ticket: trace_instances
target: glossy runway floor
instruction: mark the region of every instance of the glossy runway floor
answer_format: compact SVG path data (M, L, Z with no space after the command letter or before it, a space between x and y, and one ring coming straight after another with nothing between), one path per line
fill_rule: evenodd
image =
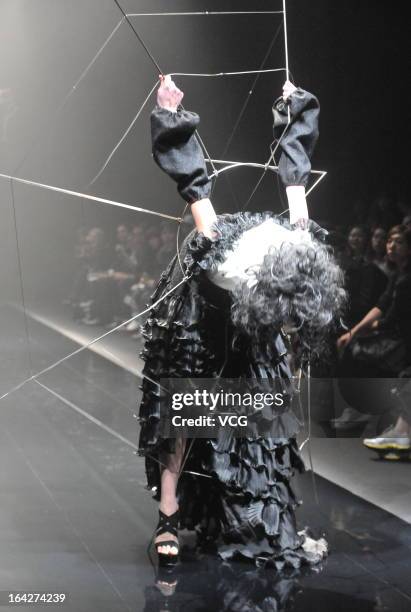
M33 381L1 401L0 422L1 473L0 546L0 573L1 609L24 609L5 604L5 592L16 591L66 593L68 598L62 609L84 612L89 611L113 612L129 610L229 611L368 612L409 612L411 608L411 528L408 523L319 476L315 478L319 504L315 500L311 472L295 480L297 488L305 502L297 514L301 525L309 525L317 535L325 531L332 551L322 568L307 575L278 577L273 570L259 570L241 563L223 565L210 556L199 556L194 552L192 535L183 533L184 561L176 574L157 577L146 550L156 521L156 506L144 488L143 462L133 454L138 432L133 413L138 392L139 379L100 356L87 350L40 379L55 395ZM45 354L38 345L32 356L36 371L73 349L74 345L53 331L41 330L42 338L51 353ZM10 346L8 363L17 365L16 346ZM52 605L37 605L36 609L59 609ZM36 327L31 330L35 348Z

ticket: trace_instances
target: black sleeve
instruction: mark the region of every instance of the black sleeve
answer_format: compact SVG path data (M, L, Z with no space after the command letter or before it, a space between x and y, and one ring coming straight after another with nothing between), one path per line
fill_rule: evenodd
M301 185L306 186L308 181L311 169L311 159L319 134L318 124L320 108L318 99L312 94L302 89L298 88L290 97L288 102L284 102L281 97L273 105L274 127L274 137L280 141L281 156L278 165L279 175L284 186ZM282 137L288 118L288 108L290 112L291 123Z
M395 285L396 283L396 278L394 277L390 279L387 288L378 301L376 305L382 312L385 315L392 304Z
M363 266L360 277L361 281L358 290L359 302L362 306L361 320L369 311L382 297L388 285L388 280L386 275L373 263L368 263Z
M393 297L393 304L397 318L409 329L411 325L411 275L407 274L399 278L396 283Z
M195 113L184 110L180 108L175 113L157 106L151 113L151 129L153 157L159 167L171 177L177 184L177 189L185 201L191 203L209 196L212 182L209 180L203 153L195 133L200 121L199 116Z

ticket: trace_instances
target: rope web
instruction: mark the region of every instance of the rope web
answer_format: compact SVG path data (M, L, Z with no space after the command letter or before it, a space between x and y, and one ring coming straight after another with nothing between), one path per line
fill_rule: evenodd
M126 23L136 38L136 43L143 48L156 70L156 74L164 74L159 64L134 25L134 20L148 18L167 18L191 16L204 17L217 17L243 15L281 15L282 19L275 31L259 68L254 70L212 73L192 73L174 72L169 74L176 77L211 78L240 77L246 75L256 75L242 105L223 150L224 157L238 129L261 74L284 72L287 79L290 79L288 48L286 0L282 0L282 10L272 11L219 11L126 13L117 0L113 0L122 16L111 32L64 97L54 114L54 118L58 117L79 86L87 77L98 59L113 37L119 34ZM6 398L29 383L34 382L43 389L119 439L137 451L136 445L38 380L42 376L132 322L144 316L170 295L181 285L190 279L185 273L182 281L176 285L149 307L104 333L86 343L40 371L34 373L30 351L30 341L28 329L28 317L25 304L22 281L20 286L30 373L28 377L0 396L0 400ZM21 261L14 196L14 185L18 183L32 186L36 188L55 192L101 204L113 206L160 217L177 222L176 243L176 253L179 264L184 273L180 256L180 238L181 226L188 204L184 208L180 217L170 215L138 206L38 182L16 176L37 141L37 136L31 143L24 157L12 175L0 173L0 177L9 181L13 211L20 279L22 279ZM246 210L258 189L267 172L278 172L275 155L291 120L288 111L288 121L279 139L270 144L270 155L265 163L233 161L212 158L203 140L197 130L196 136L204 152L206 163L211 167L209 177L213 182L213 189L220 175L236 168L247 167L262 169L262 172L241 210ZM158 86L157 78L137 112L116 144L107 156L102 166L85 188L90 188L101 176L134 127ZM282 30L284 35L285 67L265 68L272 49ZM310 170L316 179L305 195L309 195L326 175L326 171ZM191 443L185 454L179 473L182 473L192 447ZM156 457L151 457L161 465L166 466ZM197 474L200 476L212 478L205 474ZM122 360L116 359L118 364ZM142 373L137 374L142 378Z

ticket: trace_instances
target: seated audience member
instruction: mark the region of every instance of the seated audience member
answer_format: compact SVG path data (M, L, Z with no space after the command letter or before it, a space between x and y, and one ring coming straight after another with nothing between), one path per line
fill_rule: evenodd
M86 299L81 304L84 311L83 323L91 325L98 324L105 324L111 319L110 314L112 307L110 285L107 281L112 260L112 252L108 245L104 231L100 228L92 228L87 235L86 259L85 260Z
M136 249L136 259L137 263L136 268L135 281L130 287L124 299L124 302L128 308L128 313L127 318L134 316L143 310L148 302L153 289L160 275L162 268L159 262L159 252L161 248L161 241L158 225L151 225L146 230L144 237L144 250L142 239L143 235L138 229L134 234L134 238ZM126 330L130 332L137 332L142 322L137 319L127 325Z
M354 226L349 230L345 251L340 259L340 263L345 273L346 279L346 288L348 296L348 311L346 315L347 322L350 326L361 319L375 303L385 289L387 282L387 277L378 267L368 262L366 256L367 235L365 229L360 226Z
M403 218L402 225L407 228L405 229L411 230L411 214L408 214Z
M145 259L146 255L146 241L143 229L141 225L134 225L131 230L130 243L130 247L138 270L142 270L142 264Z
M71 296L71 300L73 307L73 315L77 318L91 319L89 311L93 300L93 288L92 283L96 280L96 275L103 274L108 270L111 259L111 254L106 242L104 231L100 228L96 227L89 230L85 236L83 244L78 247L77 251L79 267L75 280Z
M372 231L369 249L367 257L369 263L376 265L388 279L396 273L396 266L387 253L387 233L384 228L378 227Z
M76 287L77 299L75 306L75 318L80 318L83 323L89 325L106 325L111 324L120 307L121 301L119 290L119 283L130 277L129 273L113 270L113 264L114 256L107 243L104 232L101 228L93 228L87 233L84 255L81 260L82 264L80 269ZM131 277L131 282L135 278Z
M337 344L339 351L343 351L357 338L378 330L381 334L375 333L375 358L369 357L369 364L359 360L358 352L353 351L346 363L346 376L360 376L367 378L400 376L405 370L409 371L411 363L411 231L401 225L396 225L389 231L387 242L387 254L397 267L397 274L390 279L387 289L375 305L360 321L338 339ZM391 338L393 343L397 345L395 364L392 357L386 357L384 351L387 338ZM403 414L390 432L394 435L405 428ZM368 439L364 443L371 448L377 448L371 444L384 444L380 442L373 442ZM381 341L381 350L378 350L379 337ZM410 398L411 394L405 391L405 397ZM405 390L410 385L405 385Z
M126 226L124 224L117 226L116 235L116 243L114 249L114 259L111 266L117 271L126 272L134 272L136 264L133 251L131 244L131 238L130 233Z
M363 279L365 290L361 289L366 295L370 286L366 283L373 282L374 277L379 276L372 270L372 266L376 266L386 277L385 288L388 283L388 279L395 275L396 271L396 265L392 257L391 249L387 254L387 234L383 228L376 228L372 233L369 251L367 257L369 265L364 267L362 271L364 276L368 274L368 278ZM331 426L338 431L343 431L357 428L366 424L370 419L372 415L358 412L353 406L346 406L340 416L330 421ZM375 295L370 295L369 300L378 299L378 292L382 294L383 282L383 276L376 286ZM337 368L337 372L340 376L344 375L344 364ZM373 307L371 302L370 307Z

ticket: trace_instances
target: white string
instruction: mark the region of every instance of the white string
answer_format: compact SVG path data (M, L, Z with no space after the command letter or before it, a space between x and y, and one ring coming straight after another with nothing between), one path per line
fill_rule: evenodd
M182 73L178 72L168 73L172 76L176 76L183 77L181 76L196 77L213 77L234 76L239 75L258 74L278 72L284 71L288 70L284 67L279 68L265 69L243 71L226 72L214 73Z
M95 176L86 187L92 186L106 169L112 158L126 138L152 95L157 85L157 80L153 87L150 91L136 115L120 139L107 157L103 165ZM274 69L263 69L247 71L224 72L218 73L168 73L172 76L205 77L213 77L234 76L252 74L259 74L286 71L288 75L288 68L276 68ZM207 156L210 160L210 156L202 139L197 131L196 135ZM111 37L124 19L124 17L109 37L110 39ZM95 61L102 49L101 49L90 64L90 67ZM277 11L274 13L282 13L282 11ZM136 14L126 16L138 16ZM104 46L108 43L109 38L105 43ZM268 14L272 14L274 12L268 12ZM217 172L214 176L218 176ZM88 67L85 72L90 68Z
M122 17L99 49L86 67L80 75L66 96L61 104L63 107L66 103L68 98L77 88L80 83L85 77L94 64L113 37L117 31L124 21L124 17Z
M307 369L307 407L308 427L307 438L303 441L299 447L299 451L301 452L305 446L310 441L311 437L311 367L310 362L308 362ZM311 461L311 454L310 459Z
M264 170L251 193L249 197L243 206L241 211L244 211L248 206L250 202L264 178L266 173L270 166L271 160L273 160L276 152L289 126L291 122L291 118L289 108L288 106L288 118L287 123L282 133L275 146L273 151L270 144L270 155L265 165Z
M16 250L18 270L20 294L23 311L23 317L26 347L28 358L30 375L33 375L33 366L31 346L28 321L27 315L25 291L24 291L22 259L21 255L19 235L17 220L17 214L15 200L13 181L10 179L10 189L13 218L13 222L16 244Z
M128 365L120 358L105 347L100 347L100 351L107 354L112 362L121 367L126 371L130 371ZM150 382L157 386L164 392L170 394L170 391L161 385L158 381L153 379L145 373L144 375L142 371L133 368L133 374L137 375L141 379L145 378ZM110 332L114 330L110 330Z
M231 144L246 110L260 78L261 74L257 74L254 79L248 92L235 122L231 133L228 138L221 155L224 156L228 150ZM266 52L259 66L259 70L264 70L267 61L271 55L274 46L276 42L282 26L284 24L280 23L275 32L270 42ZM230 181L227 182L232 192L232 189Z
M288 43L287 17L286 8L286 0L283 0L283 10L284 38L285 52L286 68L286 72L287 80L289 80L290 76L289 66ZM287 110L288 120L288 125L291 121L291 116L290 107L288 104Z
M92 201L132 210L165 218L175 221L181 222L181 218L150 210L128 204L122 203L115 201L67 189L41 183L34 181L0 173L0 178L5 178L23 184L35 186L43 189L65 194L76 197Z
M118 142L108 156L105 161L103 165L95 176L86 187L91 187L97 180L105 170L112 158L118 149L122 144L130 132L134 125L137 120L140 116L147 103L158 85L158 81L156 81L153 87L150 91L137 113Z
M211 157L206 147L204 142L201 137L198 131L196 130L195 134L206 155L207 158L209 159L213 169L214 172L215 170L215 168L212 161L211 162Z
M210 178L217 176L225 172L235 168L242 167L251 167L268 169L272 171L277 171L277 166L268 166L268 168L265 164L250 162L234 162L218 170L209 177Z
M138 446L108 426L99 419L98 419L69 400L46 385L37 380L33 381L42 388L58 399L65 404L98 426L135 450L138 450Z
M246 162L234 161L211 159L206 159L206 162L212 162L215 164L226 164L222 169L217 170L210 175L209 176L210 179L232 169L239 167L253 167L260 168L274 172L278 172L278 165L271 165L266 162L265 164L254 162ZM321 170L315 170L311 169L309 174L318 174L319 176L310 188L306 193L306 197L310 194L323 178L327 175L327 171Z
M77 355L87 349L95 343L103 339L114 332L152 310L177 288L188 280L189 280L190 276L185 276L178 284L173 287L149 307L125 321L121 323L114 328L95 338L80 347L74 351L33 375L23 381L1 396L0 395L0 400L5 398L22 387L29 382L35 380L46 373L47 373L73 356Z
M319 505L319 499L315 475L313 459L312 454L311 443L312 433L311 426L312 422L311 413L311 362L309 357L307 365L307 406L308 428L307 437L299 447L300 453L306 444L308 444L308 453L311 471L312 481L313 485L314 497L317 505Z
M157 68L158 73L163 74L163 72L159 64L139 33L133 25L118 0L114 0L115 3L133 32L137 39L140 45L141 45L153 64ZM210 156L205 145L200 136L197 130L196 132L196 137L206 153L209 158Z
M117 31L124 21L126 17L122 17L93 57L82 72L57 108L54 114L53 120L55 120L63 109L74 92L75 92L82 81L86 76ZM43 126L41 130L31 142L23 158L13 172L17 172L25 162L33 146L38 140L38 134L42 135L46 131ZM50 121L50 117L47 117L47 125Z
M105 424L105 423L69 400L64 396L58 393L40 381L36 380L34 382L46 391L93 423L125 444L132 448L135 453L137 453L139 449L137 445L121 434ZM191 471L182 470L179 474L186 473L201 476L208 478L212 478L212 476ZM154 460L163 467L167 467L168 466L155 457L150 455L146 455Z
M267 162L263 164L264 163L250 162L242 162L234 160L222 160L213 158L208 160L208 158L204 161L216 164L224 164L228 165L235 164L244 164L248 166L254 166L258 167L263 168L267 167ZM320 170L315 170L313 169L309 172L313 174L326 175L328 171ZM274 170L278 169L278 166L270 165L269 168Z
M107 167L111 160L130 132L152 95L157 86L157 80L156 82L145 99L142 105L122 136L107 157L103 165L93 179L88 183L87 187L91 187L99 178ZM206 77L217 77L269 73L282 71L286 71L286 68L278 68L276 69L268 69L248 71L227 72L215 73L170 73L170 76ZM203 141L197 131L196 133L200 144L203 148L208 158L212 161ZM219 172L215 172L215 176L218 176Z
M152 13L127 13L127 17L152 17L157 16L161 17L182 16L208 16L247 15L255 15L262 14L260 15L275 14L282 14L283 11L202 11L200 12L172 12L164 13L160 12Z
M181 226L182 224L180 223L177 230L176 237L176 242L177 256L180 268L183 274L185 274L182 263L180 255L180 245L179 247L180 241L180 234ZM184 219L189 203L186 203L186 204L182 213L182 219Z
M286 1L287 0L283 0L283 15L284 31L285 53L286 72L287 76L287 80L289 80L289 65L288 44L287 22Z
M327 174L327 172L325 171L310 171L313 173L320 173L321 175L314 183L306 193L306 198L313 190Z

